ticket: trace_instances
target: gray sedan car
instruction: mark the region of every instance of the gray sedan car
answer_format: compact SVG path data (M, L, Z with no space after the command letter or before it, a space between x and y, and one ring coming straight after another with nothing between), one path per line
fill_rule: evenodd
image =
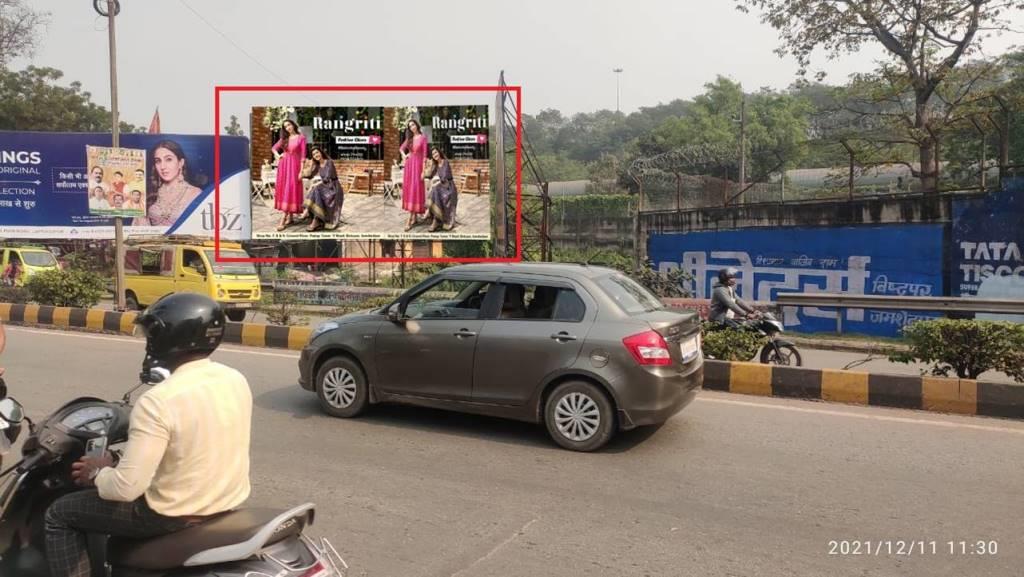
M300 386L317 394L323 411L336 417L355 417L373 403L396 402L543 423L556 443L569 450L592 451L604 445L617 431L664 422L691 402L702 385L703 369L698 316L693 312L667 310L656 297L627 276L613 269L583 265L519 263L457 266L446 269L415 286L387 307L344 316L317 326L300 357Z

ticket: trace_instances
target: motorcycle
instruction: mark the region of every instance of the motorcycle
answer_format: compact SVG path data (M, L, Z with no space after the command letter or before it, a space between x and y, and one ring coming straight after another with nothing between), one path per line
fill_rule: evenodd
M761 364L773 364L785 366L794 366L798 367L802 365L802 358L794 343L778 337L784 330L783 323L770 312L764 312L753 318L749 318L740 324L743 329L752 331L768 338L768 342L760 350L759 359Z
M103 577L342 577L348 566L333 545L325 538L315 541L303 533L314 522L315 505L308 503L287 510L244 508L222 513L196 526L152 539L132 539L89 534L88 546L93 575ZM140 384L128 391L120 401L111 402L93 397L79 397L65 404L38 424L28 419L21 404L9 397L0 399L0 456L9 452L27 423L29 433L21 448L21 460L0 473L0 577L50 577L45 557L44 514L51 503L59 497L80 489L71 479L71 465L85 454L101 454L105 448L127 442L132 393L144 386L156 384L170 375L165 369L156 368L143 372Z
M784 330L783 323L770 312L765 312L747 318L741 321L731 321L730 324L717 325L711 330L742 330L754 332L763 337L767 337L767 342L755 356L763 364L774 364L784 366L802 366L802 358L800 353L793 342L778 337ZM706 358L715 358L707 355Z

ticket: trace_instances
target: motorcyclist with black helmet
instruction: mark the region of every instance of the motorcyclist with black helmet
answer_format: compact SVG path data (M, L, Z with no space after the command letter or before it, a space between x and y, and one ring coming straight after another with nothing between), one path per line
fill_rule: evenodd
M216 514L237 508L250 494L249 461L252 397L248 383L242 373L208 359L222 341L226 320L224 310L213 300L200 294L180 293L163 297L138 316L136 323L147 337L143 374L159 366L171 375L141 396L132 410L128 441L119 462L109 452L102 457L85 457L72 465L72 476L77 484L95 489L74 492L55 501L45 515L47 557L53 577L89 577L91 573L85 534L96 533L123 537L148 538L171 533L197 524Z
M719 324L734 328L739 324L733 319L737 314L741 317L756 316L756 311L752 306L736 295L735 291L736 279L738 275L738 270L732 266L719 270L717 282L713 289L709 314L709 320Z

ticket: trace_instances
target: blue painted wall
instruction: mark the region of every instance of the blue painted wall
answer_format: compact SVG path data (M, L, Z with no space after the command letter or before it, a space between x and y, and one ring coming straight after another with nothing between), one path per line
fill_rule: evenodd
M738 286L739 295L748 300L771 301L781 292L827 292L831 293L939 296L944 295L944 241L946 226L941 224L908 224L835 228L765 228L653 235L648 239L648 254L659 270L680 267L690 272L695 280L691 288L698 298L708 298L718 269L734 265L741 271ZM937 316L905 311L847 310L843 321L844 331L881 336L898 336L900 327L918 318ZM785 310L787 328L801 332L833 332L836 327L836 311L809 307Z

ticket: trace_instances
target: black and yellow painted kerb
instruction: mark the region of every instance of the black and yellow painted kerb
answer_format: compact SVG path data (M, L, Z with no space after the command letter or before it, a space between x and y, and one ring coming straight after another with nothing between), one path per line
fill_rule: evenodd
M742 394L809 399L846 403L1020 419L1024 419L1024 386L962 379L878 374L850 371L785 367L752 363L707 360L704 369L704 388ZM127 335L135 335L134 321L138 313L31 305L0 303L0 321L15 324L53 326ZM228 322L224 342L248 346L300 350L310 338L310 327L288 327L260 324Z
M742 394L809 399L857 404L1020 419L1024 419L1024 385L996 383L964 379L880 374L838 370L788 367L751 363L707 360L705 366L704 388Z
M48 325L62 327L79 328L94 331L132 335L134 331L134 321L138 313L134 312L122 313L97 309L86 309L46 306L30 304L16 304L0 303L0 320L14 324L37 325Z
M14 324L52 326L134 336L137 312L119 312L96 309L85 309L22 304L0 303L0 321ZM224 342L251 346L300 350L309 339L311 329L307 327L288 327L247 323L229 323L226 328Z

